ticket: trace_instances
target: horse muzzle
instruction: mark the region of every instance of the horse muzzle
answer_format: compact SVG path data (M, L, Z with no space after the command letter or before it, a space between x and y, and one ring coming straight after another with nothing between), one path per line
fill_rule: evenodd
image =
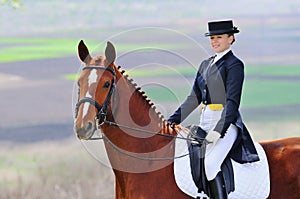
M96 127L94 123L90 121L87 122L83 125L80 127L75 123L74 128L74 130L77 135L78 139L85 140L87 140L91 138L96 130Z

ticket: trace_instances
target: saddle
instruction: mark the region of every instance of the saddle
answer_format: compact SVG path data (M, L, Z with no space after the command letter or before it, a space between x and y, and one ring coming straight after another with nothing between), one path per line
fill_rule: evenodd
M190 159L190 164L192 175L193 180L198 189L198 193L209 193L208 186L208 182L205 173L204 161L205 155L206 143L204 143L204 138L205 138L207 134L204 130L197 126L189 126L190 132L188 136L190 138L196 141L190 142L192 141L187 141ZM225 180L226 188L227 191L229 195L229 193L235 191L234 176L232 164L232 163L229 157L227 156L221 166L221 169Z

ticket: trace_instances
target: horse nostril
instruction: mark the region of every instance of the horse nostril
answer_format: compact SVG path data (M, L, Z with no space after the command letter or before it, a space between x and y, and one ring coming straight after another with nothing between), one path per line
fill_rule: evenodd
M92 130L93 126L92 122L88 121L90 122L87 122L86 129L86 131L88 131Z

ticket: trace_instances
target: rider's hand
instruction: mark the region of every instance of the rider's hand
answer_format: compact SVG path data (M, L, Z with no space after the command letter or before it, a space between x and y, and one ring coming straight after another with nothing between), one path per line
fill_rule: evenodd
M209 132L205 138L205 139L213 145L215 145L218 140L221 136L221 134L216 131L212 131L214 130L210 131Z
M177 124L175 122L169 121L167 119L166 124L167 127L175 128L175 127Z

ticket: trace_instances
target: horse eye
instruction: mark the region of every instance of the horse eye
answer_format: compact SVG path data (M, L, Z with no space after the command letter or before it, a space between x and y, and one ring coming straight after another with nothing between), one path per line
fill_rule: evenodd
M110 86L110 82L108 81L104 83L103 88L109 88Z

